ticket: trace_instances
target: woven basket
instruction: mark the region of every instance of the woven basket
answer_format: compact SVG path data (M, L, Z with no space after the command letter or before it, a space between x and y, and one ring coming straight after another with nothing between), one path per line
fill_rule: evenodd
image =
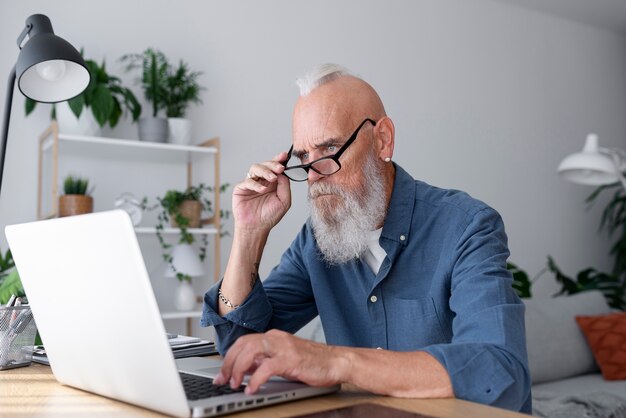
M93 212L93 197L84 195L61 195L59 198L59 217L71 216L76 215L84 214Z
M179 207L179 211L181 215L189 220L188 228L199 228L201 224L202 203L200 201L192 200L185 200ZM178 227L178 225L173 217L171 217L171 223L173 227Z

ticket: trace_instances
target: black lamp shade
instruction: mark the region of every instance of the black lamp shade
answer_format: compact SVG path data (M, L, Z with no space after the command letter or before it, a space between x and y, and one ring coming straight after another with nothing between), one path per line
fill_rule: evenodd
M0 187L2 182L6 153L14 86L16 79L20 91L27 97L36 101L52 103L68 100L82 93L90 82L90 73L80 53L70 44L61 38L55 35L49 18L41 14L35 14L27 18L24 29L17 39L17 44L21 49L17 62L10 72L7 90L2 129L0 133ZM28 35L28 41L22 46L23 42Z
M89 83L90 75L81 55L71 44L56 35L51 30L33 34L21 50L16 65L16 72L18 87L22 94L38 102L54 103L68 100L82 93Z

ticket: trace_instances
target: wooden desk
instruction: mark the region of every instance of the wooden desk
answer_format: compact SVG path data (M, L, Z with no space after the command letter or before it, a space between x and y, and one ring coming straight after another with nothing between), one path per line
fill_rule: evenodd
M84 417L164 417L160 414L62 385L56 382L49 367L37 364L29 366L0 372L0 417ZM408 399L398 399L372 395L347 387L336 394L287 403L227 416L232 418L253 417L286 417L332 409L358 403L372 402L436 417L447 418L511 418L528 416L474 403L453 399L426 400Z

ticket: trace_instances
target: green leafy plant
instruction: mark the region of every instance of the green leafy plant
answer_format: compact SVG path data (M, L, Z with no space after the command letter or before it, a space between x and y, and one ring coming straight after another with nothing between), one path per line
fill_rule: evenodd
M617 235L616 240L613 244L610 250L610 254L613 258L613 263L612 276L618 278L621 283L626 286L626 194L620 183L616 183L611 185L599 186L585 201L591 206L603 191L609 191L616 188L612 197L603 211L600 223L599 229L607 232L610 239Z
M10 250L7 250L4 256L0 250L0 305L4 305L9 301L10 297L14 294L21 297L25 296L23 288L14 262Z
M197 186L192 186L182 191L178 190L168 190L163 197L157 197L158 204L148 207L146 206L147 199L143 199L143 208L148 210L159 209L157 217L156 234L163 251L163 258L176 273L176 277L180 280L192 280L189 276L177 271L173 265L171 251L172 245L166 242L163 236L163 232L166 226L173 220L177 225L180 230L180 237L177 243L184 244L193 244L195 241L194 235L189 232L190 224L190 219L185 216L181 211L181 205L186 201L196 201L200 203L202 207L202 211L213 215L213 204L206 194L214 192L213 188L202 183ZM199 248L199 257L201 261L205 260L208 243L208 236L202 233ZM220 210L220 218L229 218L229 212ZM225 184L220 186L220 193L225 192L229 185ZM227 234L225 231L219 231L222 236Z
M165 97L166 113L167 117L173 117L180 118L184 117L187 109L191 103L198 104L203 103L199 96L204 87L200 86L197 81L198 77L203 73L190 71L186 63L181 60L177 69L171 68L166 81L166 93Z
M104 60L101 65L92 60L84 60L91 76L91 81L83 93L72 99L68 100L68 105L75 116L79 118L84 110L87 108L91 109L95 119L101 128L108 123L111 128L115 127L119 121L120 117L127 111L132 115L132 120L136 121L139 117L141 113L141 106L134 95L131 90L123 86L119 78L111 75L106 71L106 65ZM25 104L26 115L28 115L35 109L37 101L27 98ZM55 114L53 109L53 118L56 118Z
M130 71L141 68L142 74L140 81L146 99L152 103L152 116L157 118L158 112L162 109L166 109L167 105L166 101L168 80L170 66L166 57L161 51L151 48L147 48L142 54L126 54L120 60L126 64L126 71Z
M6 304L14 293L17 297L24 297L25 295L23 287L17 270L13 268L0 282L0 304Z
M11 269L16 266L15 265L10 249L9 251L8 249L3 257L1 250L0 253L0 275Z
M555 296L562 295L569 295L590 290L598 290L603 293L609 305L613 308L621 310L626 310L626 301L624 298L626 289L623 283L616 277L606 273L600 272L593 268L588 268L578 273L575 280L565 275L556 265L552 257L548 256L548 269L555 275L555 279L561 284L562 288Z
M513 274L513 287L520 298L529 298L532 296L531 287L543 274L549 271L554 274L555 280L561 285L561 289L552 296L569 295L591 290L598 290L602 292L609 305L613 308L621 310L626 310L625 287L618 278L610 274L600 272L593 268L588 268L581 271L577 274L575 279L566 276L556 264L552 257L548 255L547 262L547 266L540 271L534 278L530 279L527 273L511 262L507 263L507 269Z
M70 175L65 178L63 185L64 194L69 195L90 195L92 191L88 189L89 184L89 180L85 178L82 178Z
M522 270L516 265L510 262L507 262L507 269L512 273L513 279L513 287L516 292L520 298L529 298L532 296L531 291L532 282L530 280L526 272Z

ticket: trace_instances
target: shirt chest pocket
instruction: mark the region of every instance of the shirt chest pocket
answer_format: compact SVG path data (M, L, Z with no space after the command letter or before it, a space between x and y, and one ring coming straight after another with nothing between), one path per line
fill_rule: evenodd
M435 306L432 298L408 299L390 298L386 298L385 302L385 306L388 334L388 347L390 350L403 351L413 351L432 344L445 343L445 334L442 330Z

